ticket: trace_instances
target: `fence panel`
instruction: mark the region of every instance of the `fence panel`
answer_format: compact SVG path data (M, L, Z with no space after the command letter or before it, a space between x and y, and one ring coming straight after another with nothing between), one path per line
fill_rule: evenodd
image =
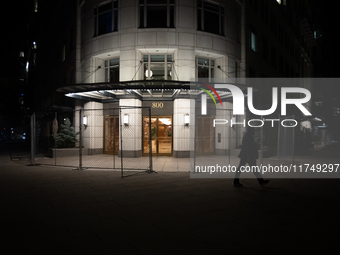
M81 135L81 168L112 169L120 169L121 166L117 157L118 152L117 141L120 137L115 125L118 124L118 117L119 109L85 109L80 111L79 128Z
M123 177L138 173L142 171L153 172L152 167L152 142L150 138L151 130L151 108L147 107L120 107L119 118L120 138L119 155L121 158L121 163L122 167L121 176Z
M150 133L151 121L151 109L140 107L120 107L117 108L84 109L66 112L54 112L34 114L31 119L32 136L31 147L31 159L33 164L38 164L73 167L80 170L89 169L116 169L122 171L122 177L129 175L134 171L141 172L141 170L152 172L152 158L151 141L146 140L143 133Z
M290 120L294 120L294 116L285 116L284 118L280 116L280 122L278 126L278 140L277 157L284 163L294 163L294 158L295 150L294 152L295 140L295 128L291 127L295 125L295 122ZM283 122L284 126L280 124Z
M195 111L195 132L192 132L192 139L194 139L194 148L192 148L191 159L191 177L200 178L220 177L225 178L233 178L233 174L222 172L224 173L218 172L220 168L232 166L237 166L239 163L238 153L239 154L243 133L244 135L245 130L243 117L233 116L231 107L228 109L229 104L225 102L225 108L216 107L213 105L207 108L207 115L202 115L198 105ZM218 170L212 174L209 169Z
M73 121L74 111L59 111L57 112L47 112L34 114L31 119L31 132L32 136L31 143L31 161L35 164L70 166L77 167L78 163L71 160L66 160L71 156L76 157L79 153L79 149L74 148L74 138L70 132L73 128ZM65 149L60 149L62 147Z

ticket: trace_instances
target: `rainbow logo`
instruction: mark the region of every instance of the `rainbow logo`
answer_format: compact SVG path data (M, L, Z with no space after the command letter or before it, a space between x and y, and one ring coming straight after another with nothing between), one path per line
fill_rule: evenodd
M204 86L207 88L207 89L204 88L200 87L197 87L197 88L202 90L206 92L213 100L215 104L215 106L217 105L216 101L213 95L207 90L208 89L209 89L214 92L214 93L217 97L218 98L221 105L222 105L222 102L220 97L216 90L214 88L207 84L199 83Z

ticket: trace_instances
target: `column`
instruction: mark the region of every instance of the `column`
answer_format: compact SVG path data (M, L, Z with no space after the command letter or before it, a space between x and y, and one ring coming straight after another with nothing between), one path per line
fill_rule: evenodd
M79 132L79 124L80 126L79 119L80 109L82 109L82 103L80 99L75 99L75 109L74 113L73 120L75 131L76 133ZM76 142L75 146L79 148L79 142L80 141ZM79 134L77 137L78 141L79 139Z
M122 137L122 142L119 143L119 156L123 151L123 157L142 157L142 126L143 122L142 109L133 107L142 107L142 101L138 99L119 99L119 106L123 108L121 108L121 112L119 117L120 125L120 140ZM123 121L124 115L128 115L128 124L124 126ZM128 108L124 108L125 105Z
M88 117L88 126L83 128L83 144L84 148L83 151L85 155L87 150L88 155L102 154L103 152L103 104L98 102L91 101L84 104L84 108L83 115Z
M173 130L173 156L177 158L190 158L190 148L194 148L193 144L194 142L195 122L195 99L174 99ZM190 115L190 121L188 126L185 125L184 121L186 113Z

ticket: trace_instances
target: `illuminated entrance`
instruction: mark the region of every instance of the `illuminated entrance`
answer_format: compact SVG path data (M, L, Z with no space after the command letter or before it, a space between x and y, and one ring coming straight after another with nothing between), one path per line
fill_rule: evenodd
M104 119L104 149L103 153L105 154L109 154L118 155L119 145L119 117L117 116L105 116Z
M154 156L172 156L172 116L166 116L162 117L156 116L158 117L151 117L151 134L149 134L149 121L148 117L143 117L143 154L149 153L149 140L151 137L152 148L152 152Z

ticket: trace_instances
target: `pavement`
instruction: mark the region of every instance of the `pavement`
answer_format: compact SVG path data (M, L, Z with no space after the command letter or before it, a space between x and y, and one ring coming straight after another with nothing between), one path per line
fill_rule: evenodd
M11 160L10 153L2 143L0 147L0 218L2 254L154 254L339 254L340 202L340 179L271 179L267 186L260 187L255 179L240 179L245 186L241 188L232 187L232 179L192 179L187 171L162 171L155 173L143 173L125 178L121 178L120 171L96 170L85 170L81 171L66 167L50 166L29 166L22 160ZM301 157L299 161L310 162L329 161L330 156L339 163L339 154L326 153L329 157L322 155L310 157Z

